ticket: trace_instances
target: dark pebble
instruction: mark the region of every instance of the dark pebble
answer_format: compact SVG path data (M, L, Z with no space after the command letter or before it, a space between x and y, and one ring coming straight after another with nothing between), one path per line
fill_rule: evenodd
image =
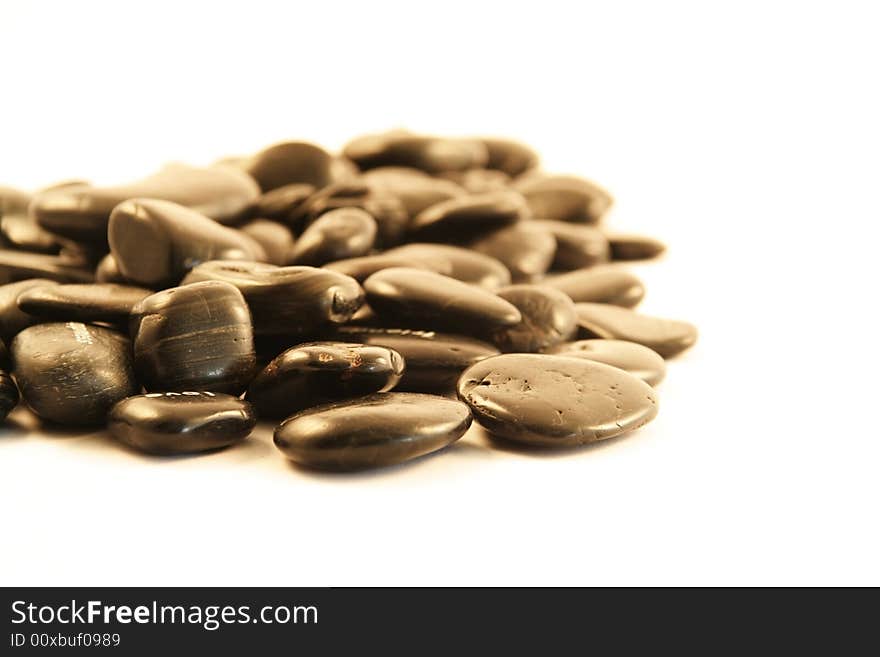
M624 370L653 386L661 382L665 376L666 366L664 359L657 353L651 349L639 344L622 340L604 339L588 339L564 343L547 350L547 352L564 356L582 358L607 364Z
M618 368L592 361L568 357L533 354L506 354L481 361L464 372L459 380L458 395L471 409L477 422L496 435L515 442L539 446L575 446L603 440L641 427L657 415L657 401L652 388L639 379Z
M91 282L95 279L93 271L78 259L74 259L63 255L51 255L4 249L0 249L0 279L9 282L35 278L43 278L61 282Z
M357 281L345 275L325 269L303 266L277 267L270 264L228 261L214 261L202 264L191 271L183 280L184 285L206 281L221 281L234 285L243 294L251 312L255 333L260 335L277 334L298 335L307 334L322 326L346 323L364 302L364 293Z
M465 195L466 191L459 185L449 180L432 177L417 169L402 167L381 167L364 172L362 179L373 190L389 194L399 199L409 217L414 217L428 207Z
M628 271L614 267L598 267L579 269L567 273L549 276L542 280L542 284L560 290L569 296L574 302L583 302L611 304L630 308L636 306L644 297L645 289L640 279Z
M300 183L295 183L276 188L261 195L254 205L254 215L284 222L289 225L293 225L297 217L301 216L302 205L317 191L313 185Z
M499 329L517 324L521 319L520 313L512 304L485 290L433 272L409 268L390 268L373 274L363 283L369 305L381 318L391 324L449 331L462 334L483 335Z
M513 282L531 282L540 278L548 271L553 262L556 250L556 240L550 232L530 221L525 221L496 230L470 244L469 248L498 260L509 270Z
M56 282L46 279L35 278L8 284L0 286L0 337L8 343L19 332L30 326L41 322L42 320L21 310L18 306L17 301L18 297L27 290L57 284Z
M511 184L511 177L502 171L491 169L472 169L466 171L445 173L442 177L457 184L469 194L481 194L509 189Z
M308 184L320 189L332 182L332 157L320 147L304 142L287 142L274 145L261 151L243 163L245 170L256 180L264 193L290 184Z
M577 318L574 304L568 296L557 290L529 284L507 286L497 291L499 297L508 301L520 311L522 318L518 324L497 330L491 334L493 342L504 352L537 352L570 339L577 331Z
M447 171L457 171L484 167L488 161L488 150L485 144L475 139L446 138L418 135L402 131L393 131L382 134L368 135L356 139L348 143L343 150L344 155L355 163L361 170L365 170L383 166L396 166L411 167L430 173L439 173Z
M473 420L467 406L455 400L413 393L381 393L351 401L334 403L306 410L286 420L275 430L274 443L291 460L308 467L331 470L355 470L393 465L440 450L462 437Z
M261 246L250 237L232 228L223 226L201 214L170 202L148 199L126 201L118 206L111 215L108 232L111 251L123 276L138 284L149 286L164 286L177 284L188 271L200 263L211 260L265 261L266 255Z
M57 236L45 230L40 226L29 216L25 213L19 214L2 214L0 221L0 241L5 246L17 250L54 255L61 251L62 245Z
M452 271L451 263L447 260L440 257L428 258L420 258L384 253L340 260L325 264L324 268L349 276L361 283L371 275L379 271L393 267L408 267L429 270L445 275L450 275Z
M130 282L119 270L118 265L114 256L108 253L100 260L96 268L95 275L96 282L103 283L130 284Z
M197 453L226 447L244 440L252 431L256 423L256 417L249 403L231 395L202 391L185 391L181 392L160 392L130 397L119 402L111 410L108 420L108 429L117 440L139 451L154 454L167 455Z
M234 223L244 216L258 197L258 187L250 177L233 167L221 166L198 168L180 164L174 164L165 167L153 176L125 186L103 188L81 185L60 187L37 195L30 206L30 211L40 225L48 231L79 241L106 245L108 221L114 208L124 201L134 198L161 199L179 204L221 223Z
M610 251L607 239L603 233L597 228L587 225L567 223L562 221L540 220L531 223L552 234L556 241L556 249L552 269L565 271L589 267L606 262L610 259Z
M283 265L294 243L293 235L288 227L276 221L259 218L255 218L239 226L239 230L249 236L262 247L266 255L267 262L277 265Z
M132 364L130 340L124 335L111 329L77 322L39 324L25 329L14 338L10 348L13 365L13 373L23 399L36 415L45 420L63 425L86 426L103 424L109 411L119 400L137 393L139 389Z
M147 391L198 391L221 392L238 395L244 391L255 372L256 362L250 313L241 292L235 286L219 281L207 281L164 290L143 299L133 308L131 325L137 373Z
M632 310L611 305L592 303L577 303L576 308L582 338L590 338L618 339L638 343L655 351L665 358L669 358L678 354L693 345L697 338L697 329L692 324L683 321L660 318L638 313Z
M391 348L402 355L406 364L402 378L394 390L445 394L454 392L457 381L461 373L476 362L499 353L497 348L489 343L459 335L407 329L343 326L338 329L337 336L342 339Z
M0 420L5 419L18 403L20 398L17 386L11 376L4 370L0 370ZM5 352L5 345L3 349Z
M512 177L518 176L539 165L539 156L533 149L526 145L512 140L501 138L481 138L488 151L488 160L486 165L487 169L494 169L502 171Z
M25 313L48 320L57 321L103 322L122 322L127 321L132 308L142 299L152 294L152 290L132 286L112 284L71 284L67 285L50 285L30 288L19 295L17 301L19 308Z
M315 342L296 346L279 355L254 378L247 391L247 399L253 404L261 418L284 418L304 409L326 403L390 390L397 384L404 370L404 359L395 351L386 347L343 342Z
M666 246L658 240L647 236L606 232L606 236L609 242L612 259L620 261L644 260L658 257L666 250Z
M574 176L534 174L520 177L513 186L524 195L535 217L545 219L579 223L598 223L612 204L612 199L608 192L591 182Z
M495 228L514 223L529 217L529 210L522 196L515 191L504 190L493 192L457 197L429 207L414 217L409 226L410 233L417 239L443 241L462 239L469 235L483 234Z
M304 219L306 226L325 213L342 208L358 208L364 211L372 217L377 224L376 247L386 248L399 244L402 240L409 220L409 216L401 201L394 196L383 192L367 192L359 194L338 194L326 197L319 197L308 205L308 214Z
M310 224L298 238L287 257L287 264L294 264L318 266L337 260L365 255L370 252L375 242L377 231L376 221L363 209L351 207L343 207L323 214Z
M495 258L463 248L444 244L411 243L386 251L387 255L398 255L423 259L444 259L450 264L452 269L449 276L460 281L480 286L491 290L511 283L511 274L504 265Z

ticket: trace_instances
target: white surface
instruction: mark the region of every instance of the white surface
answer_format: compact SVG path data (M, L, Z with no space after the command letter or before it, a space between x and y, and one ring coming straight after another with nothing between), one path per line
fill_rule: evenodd
M241 3L235 11L205 4L4 2L0 13L3 102L0 112L0 182L28 188L74 176L104 182L135 178L172 159L202 163L287 138L307 138L335 148L357 133L399 126L450 134L491 133L520 137L543 152L546 169L585 174L608 186L619 199L609 225L652 233L671 245L667 259L638 269L649 288L644 311L695 321L702 335L694 350L671 363L656 422L629 437L555 457L492 450L475 432L445 453L393 470L353 476L309 475L286 464L263 429L246 446L215 455L166 461L131 455L100 435L46 436L13 425L0 431L0 583L125 585L590 584L880 584L878 560L877 298L878 174L877 18L866 3L609 3L601 8L580 3L444 3L429 10L414 3Z

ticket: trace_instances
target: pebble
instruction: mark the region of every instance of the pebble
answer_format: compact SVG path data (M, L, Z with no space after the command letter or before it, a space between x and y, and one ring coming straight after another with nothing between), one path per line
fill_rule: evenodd
M261 195L254 204L254 212L256 216L285 222L289 225L295 225L296 218L300 216L303 204L317 191L313 185L301 183L293 183L276 188Z
M263 263L228 261L211 261L194 268L182 281L183 285L208 281L221 281L235 286L242 294L250 309L255 335L283 334L292 335L307 334L319 328L348 322L364 301L364 291L354 279L334 271L306 266L278 267Z
M620 261L642 260L655 258L665 252L666 246L660 241L651 237L638 235L617 233L610 233L606 231L606 236L609 242L612 259Z
M120 400L137 393L139 389L132 363L130 341L126 336L112 329L76 322L38 324L22 330L11 343L10 351L13 363L13 373L23 399L35 414L46 421L72 426L89 426L103 424L110 409Z
M276 221L259 218L249 220L249 221L239 226L239 230L249 236L261 246L266 255L267 262L277 265L283 265L294 243L293 235L288 227Z
M467 406L455 400L414 393L377 393L354 401L334 403L306 410L286 420L275 430L274 443L290 459L303 466L329 470L356 470L387 466L403 462L440 450L462 437L472 423L472 416Z
M378 227L372 216L362 209L353 207L343 207L323 214L307 227L294 244L288 255L286 264L293 264L318 266L337 260L366 255L372 248L375 242Z
M597 266L591 268L579 269L566 273L550 276L542 280L542 284L564 292L575 302L585 302L611 304L630 308L639 304L644 297L645 289L640 279L628 271L614 267Z
M130 282L120 272L115 258L112 254L108 253L100 260L96 268L95 275L96 282L101 283L106 283L127 284Z
M19 296L28 290L58 284L50 279L35 278L4 285L0 285L0 338L7 343L16 335L27 327L40 323L40 319L21 310L17 302Z
M620 369L601 363L569 357L534 354L506 354L482 360L464 372L458 382L458 397L470 407L476 421L496 436L527 445L560 447L582 445L613 437L641 427L657 415L657 402L653 389L641 380Z
M8 372L4 370L0 370L0 420L4 420L15 407L18 403L20 398L17 386Z
M697 330L692 324L683 321L660 318L638 313L632 310L611 305L592 303L577 303L576 308L581 337L625 340L646 346L666 358L672 357L687 349L695 343L697 338Z
M0 214L0 242L4 246L17 250L54 255L61 251L62 245L58 237L40 227L32 218L25 213L19 214Z
M417 239L443 241L463 238L468 235L483 234L494 228L515 223L530 216L528 207L523 197L515 191L505 190L479 194L458 197L430 206L414 217L409 226L410 233Z
M473 194L479 194L510 189L511 177L502 171L493 169L472 169L466 171L442 173L443 178L454 182L468 193Z
M537 167L539 163L539 156L531 147L513 140L502 138L482 138L481 140L488 150L488 160L486 165L487 169L494 169L502 171L512 177L519 176L529 170Z
M443 394L454 393L458 378L464 370L483 359L501 353L493 344L459 335L417 330L374 327L341 326L337 331L337 336L342 339L387 347L401 354L406 364L403 374L394 390Z
M177 284L188 271L202 262L213 260L231 260L264 261L267 255L257 242L240 231L221 225L199 213L171 202L148 199L124 201L112 211L108 230L110 247L121 274L133 282L147 286L165 286Z
M57 321L106 322L116 323L127 321L132 308L142 299L152 294L152 290L132 286L113 284L65 284L33 287L22 292L17 299L18 307L25 313L48 320Z
M399 166L416 168L428 173L438 173L484 167L488 161L488 149L484 143L476 139L446 138L418 135L403 131L392 131L382 134L368 135L354 139L344 147L343 154L362 170L385 166Z
M206 281L160 291L143 299L132 310L131 331L133 336L135 364L140 380L148 391L177 392L190 390L227 393L239 395L245 390L256 369L256 361L250 312L240 291L232 285L221 281Z
M76 241L106 245L108 221L114 208L125 200L136 198L159 199L179 204L221 223L234 223L244 216L258 197L259 189L252 179L234 167L218 166L199 168L181 164L171 164L152 176L140 181L124 186L101 188L84 185L64 186L37 194L30 207L30 212L44 229Z
M384 253L340 260L324 264L324 268L349 276L361 283L374 273L392 267L406 267L430 270L447 276L452 273L452 266L449 261L441 257L427 258L420 258Z
M14 250L0 249L0 280L8 282L36 278L45 278L60 282L91 282L95 279L93 271L85 266L81 260L62 255L51 255Z
M247 399L253 404L261 418L284 418L307 408L330 402L391 390L399 382L406 363L399 353L386 347L345 342L314 342L299 345L287 350L278 356L255 377L247 390Z
M453 181L432 177L419 170L405 167L380 167L364 172L361 178L372 190L389 194L399 199L409 217L414 217L429 207L464 195L467 191Z
M521 319L520 313L515 306L488 291L433 272L409 268L389 268L373 274L364 283L367 301L371 308L384 320L394 325L413 325L417 328L445 330L457 333L479 335L517 324Z
M133 396L118 402L112 409L108 418L108 429L117 440L141 452L160 455L191 454L224 448L242 441L251 433L256 423L256 417L249 403L231 395L204 391L184 391L180 392L159 392Z
M609 193L590 181L573 176L534 174L521 177L515 183L513 187L524 195L536 218L569 222L594 224L599 222L612 204L612 199Z
M266 148L244 162L243 167L259 185L264 193L290 184L308 184L320 189L333 181L333 158L323 149L307 142L285 142Z
M560 344L547 350L545 352L564 356L582 358L607 364L624 370L653 386L659 384L665 376L666 365L664 360L659 354L645 346L630 341L607 339L588 339Z
M385 251L389 255L399 255L424 259L445 259L452 268L449 276L460 281L480 286L492 290L511 283L511 275L508 269L495 258L463 248L444 244L416 243L410 243Z
M0 218L7 216L26 214L32 198L30 194L18 189L6 186L0 185Z
M498 260L508 269L513 283L530 282L540 279L550 268L553 262L556 250L556 240L552 233L529 221L523 221L494 231L470 244L469 248Z
M334 210L344 208L359 208L371 216L376 223L377 228L376 239L376 247L386 248L399 244L404 236L409 220L409 216L401 201L395 196L382 192L371 192L367 189L363 193L355 194L338 194L325 197L317 193L315 201L310 201L304 207L309 213L303 218L306 226L325 213Z
M522 318L518 324L496 330L492 334L492 341L504 352L537 352L548 348L572 338L577 331L577 318L574 304L568 296L557 290L529 284L520 284L502 288L496 292L499 297L508 301L520 311Z
M556 249L552 269L565 271L589 267L610 261L610 250L607 239L603 233L597 228L587 225L548 220L539 220L532 223L552 234L556 241Z

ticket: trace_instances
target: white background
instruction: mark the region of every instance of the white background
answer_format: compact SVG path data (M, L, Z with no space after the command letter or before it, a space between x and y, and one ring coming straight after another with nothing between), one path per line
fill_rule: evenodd
M644 311L691 320L702 330L699 345L671 364L656 422L625 438L559 455L543 456L494 450L476 430L447 452L395 469L359 475L311 475L286 464L263 427L245 446L209 456L164 460L131 455L100 434L43 434L19 411L0 433L0 584L128 585L880 584L878 525L878 328L876 320L880 161L877 21L869 2L605 3L368 2L244 3L0 2L0 182L30 189L72 176L102 183L138 178L171 159L202 163L288 138L313 140L335 150L354 134L397 127L448 134L514 135L541 150L547 170L585 174L608 187L618 199L609 225L654 234L670 244L668 258L637 269L649 288Z

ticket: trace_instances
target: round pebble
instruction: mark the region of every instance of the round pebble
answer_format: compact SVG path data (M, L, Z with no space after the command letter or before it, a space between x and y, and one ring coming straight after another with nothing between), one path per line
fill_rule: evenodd
M553 346L571 338L577 332L577 319L574 304L569 297L555 289L527 284L507 286L497 291L499 297L508 301L521 312L521 321L513 326L498 329L492 333L492 341L504 352L536 352Z
M318 266L337 260L365 255L371 250L375 242L377 231L376 221L364 210L354 207L343 207L323 214L307 227L294 244L287 257L287 264L313 265Z
M664 359L657 353L651 349L639 344L622 340L604 339L588 339L559 344L547 350L548 353L571 357L582 358L607 364L624 370L653 386L659 384L665 376L666 366Z

